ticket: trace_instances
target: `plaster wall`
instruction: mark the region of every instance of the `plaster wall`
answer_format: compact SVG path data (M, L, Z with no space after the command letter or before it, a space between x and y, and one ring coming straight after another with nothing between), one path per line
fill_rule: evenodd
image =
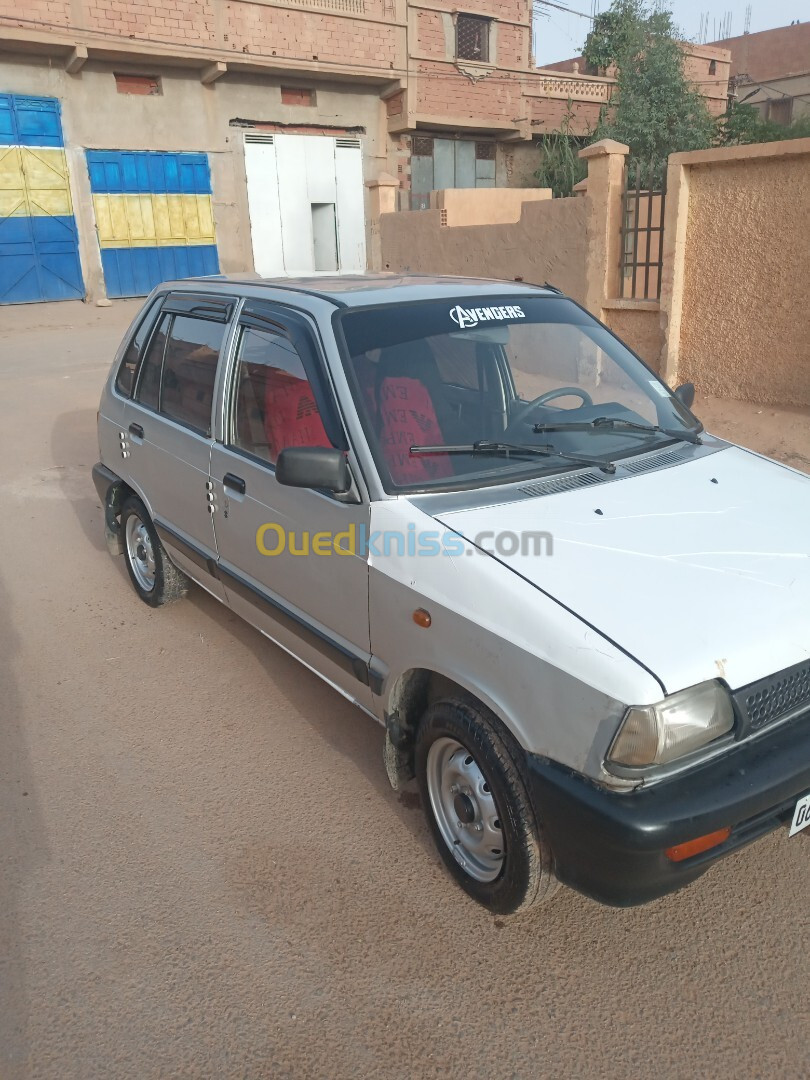
M702 393L763 403L797 406L810 406L810 306L807 292L810 275L810 143L810 139L735 149L738 153L718 158L718 150L677 156L688 173L688 217L683 255L683 290L677 358L678 381L692 380Z
M575 199L549 200L524 203L520 220L514 223L451 227L441 225L441 210L435 210L381 215L383 269L400 272L482 276L542 284L549 281L580 302L584 302L586 294L587 227L587 197Z

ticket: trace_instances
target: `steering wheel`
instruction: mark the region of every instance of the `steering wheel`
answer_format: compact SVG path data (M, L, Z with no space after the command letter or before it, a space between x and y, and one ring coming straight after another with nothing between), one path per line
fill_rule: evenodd
M587 407L593 404L592 398L587 391L579 387L568 386L558 388L548 391L522 406L514 416L510 419L505 432L510 432L513 428L517 428L531 416L537 409L558 398L572 395L581 399L581 404L578 408Z

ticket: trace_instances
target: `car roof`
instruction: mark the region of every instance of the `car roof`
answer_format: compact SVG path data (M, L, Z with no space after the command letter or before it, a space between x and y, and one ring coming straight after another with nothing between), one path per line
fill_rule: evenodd
M510 295L555 295L560 292L552 286L537 286L516 281L462 277L385 273L366 273L368 274L320 275L271 279L249 274L221 275L188 279L170 283L172 289L198 288L202 284L213 286L223 283L240 291L239 286L248 287L253 296L265 289L269 292L277 290L328 300L337 307L358 307L400 302L439 299L455 299L461 295L470 299Z

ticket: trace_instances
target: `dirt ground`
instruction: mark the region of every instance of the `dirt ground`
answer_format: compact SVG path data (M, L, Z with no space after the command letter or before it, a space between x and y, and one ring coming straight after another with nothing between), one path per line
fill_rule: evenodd
M119 302L107 310L70 305L0 310L0 837L0 1079L115 1080L122 1078L328 1078L745 1077L806 1077L810 1072L808 1016L808 839L779 832L731 857L687 890L642 908L612 911L564 889L550 907L518 920L493 919L451 884L431 846L415 795L391 792L381 762L382 730L200 590L172 608L154 612L136 600L121 562L107 556L90 468L96 459L95 417L100 387L134 304ZM700 400L696 408L712 431L810 470L810 413Z

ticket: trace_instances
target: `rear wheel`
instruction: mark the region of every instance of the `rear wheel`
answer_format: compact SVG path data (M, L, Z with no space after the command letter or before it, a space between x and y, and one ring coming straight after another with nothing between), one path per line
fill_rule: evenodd
M186 594L190 580L169 559L146 510L141 500L133 496L124 501L121 512L121 531L123 535L125 561L130 578L137 593L144 602L153 607L158 607L180 598Z
M418 731L416 746L416 772L425 812L440 855L453 877L469 895L495 913L510 914L524 911L550 897L556 889L551 853L538 824L519 767L518 747L510 749L508 733L499 731L497 722L473 703L453 699L436 702L428 708Z

